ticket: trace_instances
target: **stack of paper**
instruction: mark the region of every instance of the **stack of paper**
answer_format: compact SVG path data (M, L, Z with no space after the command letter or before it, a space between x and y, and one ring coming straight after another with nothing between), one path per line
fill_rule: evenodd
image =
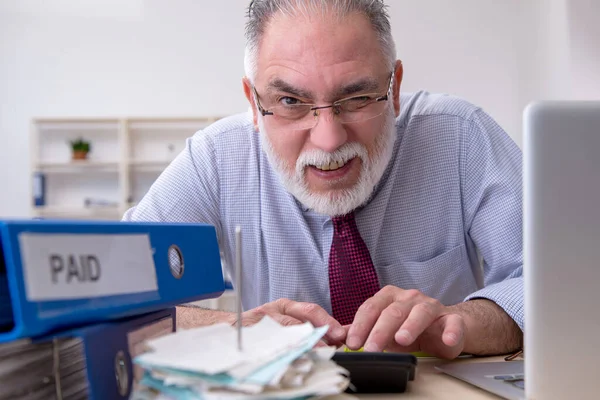
M242 328L241 340L242 348L238 349L236 328L226 324L220 324L180 331L147 342L149 351L136 358L134 362L145 370L137 399L211 399L290 399L329 396L343 392L349 384L348 372L330 359L337 350L333 347L314 347L327 332L328 326L315 328L309 323L284 327L269 317L264 317L258 324Z

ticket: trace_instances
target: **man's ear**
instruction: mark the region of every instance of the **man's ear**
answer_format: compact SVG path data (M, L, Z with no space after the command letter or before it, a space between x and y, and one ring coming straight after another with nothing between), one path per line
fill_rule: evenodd
M393 93L392 93L395 112L396 116L398 116L400 112L400 89L403 76L403 66L401 60L397 60L395 67L393 87Z
M247 77L243 77L242 81L244 93L251 107L253 115L253 123L256 131L259 131L258 124L258 110L256 106L255 99L253 95L252 86L249 79Z

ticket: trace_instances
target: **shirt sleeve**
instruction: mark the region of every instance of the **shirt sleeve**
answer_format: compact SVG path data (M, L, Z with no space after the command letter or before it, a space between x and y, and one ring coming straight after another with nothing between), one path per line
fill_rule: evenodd
M463 200L465 223L468 239L473 241L483 260L484 287L468 296L465 300L485 298L495 302L524 330L523 257L522 230L522 157L520 149L502 128L485 112L477 110L467 124L463 168Z
M205 223L215 226L219 238L221 236L219 198L219 180L216 156L211 138L201 130L192 137L186 140L186 147L160 175L137 205L126 211L122 219L124 221L176 222L186 222Z

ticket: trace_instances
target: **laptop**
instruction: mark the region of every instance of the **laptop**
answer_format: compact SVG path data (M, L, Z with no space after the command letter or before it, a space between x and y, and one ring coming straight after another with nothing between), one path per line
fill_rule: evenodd
M524 111L524 253L525 315L524 360L466 364L450 363L436 367L441 371L507 399L585 399L600 398L600 378L597 373L600 362L600 101L556 101L532 103Z

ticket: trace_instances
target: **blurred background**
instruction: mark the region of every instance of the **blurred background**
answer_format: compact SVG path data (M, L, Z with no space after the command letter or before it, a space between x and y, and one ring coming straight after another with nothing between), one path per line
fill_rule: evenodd
M248 105L242 91L245 10L248 0L0 0L0 217L54 216L116 219L140 198L169 161L183 148L185 138L220 117L248 110ZM600 2L591 0L388 0L397 52L405 67L403 91L424 90L456 94L486 109L518 144L522 145L521 125L523 108L531 101L546 99L600 99ZM91 151L80 160L76 154L87 148Z

